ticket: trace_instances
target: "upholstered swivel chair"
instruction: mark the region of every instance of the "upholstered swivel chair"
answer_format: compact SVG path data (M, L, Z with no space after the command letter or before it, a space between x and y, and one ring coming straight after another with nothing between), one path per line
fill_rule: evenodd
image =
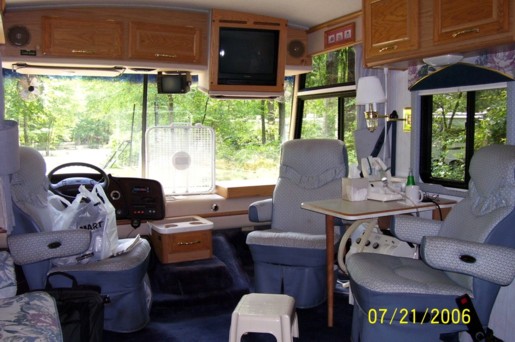
M347 267L350 277L350 285L355 300L352 329L352 341L438 341L442 334L454 334L468 329L463 323L471 316L458 313L456 299L466 293L470 296L483 326L487 326L492 308L500 287L512 283L515 273L515 146L503 145L493 145L476 151L472 159L469 170L471 178L467 197L454 206L444 221L437 221L409 216L396 216L392 227L394 234L401 239L420 245L421 260L369 253L352 254L347 260ZM450 322L450 324L434 324L439 321ZM421 323L425 314L427 322Z
M151 300L151 292L147 272L151 245L143 238L129 253L95 262L58 266L54 266L51 259L80 254L86 251L90 244L90 232L81 229L75 230L51 231L51 227L41 228L49 223L50 211L52 206L48 206L46 169L44 159L38 151L25 147L20 147L20 169L11 179L11 191L13 195L13 207L15 222L13 230L7 240L14 262L21 265L29 290L45 289L48 274L62 272L72 275L79 284L97 285L106 299L104 310L104 329L117 332L133 332L141 329L148 323ZM67 287L71 285L68 278L53 275L50 279L53 287ZM120 239L119 244L128 240Z
M246 241L250 249L254 261L255 291L263 293L284 293L294 297L297 308L305 308L317 306L326 299L326 251L325 216L301 208L301 202L341 197L341 179L348 174L347 150L342 141L326 139L312 139L310 140L294 140L286 142L282 145L279 177L272 198L251 204L249 211L249 220L256 222L270 221L271 229L254 231L248 234Z

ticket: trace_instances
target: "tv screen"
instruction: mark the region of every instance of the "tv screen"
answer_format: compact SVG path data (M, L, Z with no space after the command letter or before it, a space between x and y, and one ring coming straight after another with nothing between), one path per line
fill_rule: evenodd
M191 81L191 77L189 73L185 73L165 74L159 72L157 77L157 81L158 93L161 94L187 93L190 89Z
M221 27L219 33L219 44L218 84L233 85L253 85L274 86L277 82L277 71L279 40L279 30L229 28Z

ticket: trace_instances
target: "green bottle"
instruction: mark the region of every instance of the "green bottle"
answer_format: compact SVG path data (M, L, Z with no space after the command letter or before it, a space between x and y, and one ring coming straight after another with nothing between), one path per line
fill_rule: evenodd
M410 186L415 185L415 181L412 170L410 167L409 172L407 179L406 186Z

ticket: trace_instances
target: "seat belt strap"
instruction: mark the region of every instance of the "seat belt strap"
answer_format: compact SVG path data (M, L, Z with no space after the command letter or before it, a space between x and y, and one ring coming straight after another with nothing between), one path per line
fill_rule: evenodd
M456 297L456 302L461 312L461 316L468 329L468 332L471 336L474 342L501 342L503 341L497 338L493 335L493 331L489 329L485 332L469 295L465 294L457 298ZM470 319L463 319L467 317Z

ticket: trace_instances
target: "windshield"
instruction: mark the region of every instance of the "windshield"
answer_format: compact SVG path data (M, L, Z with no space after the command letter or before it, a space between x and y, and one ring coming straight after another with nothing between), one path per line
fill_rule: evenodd
M293 79L287 79L285 97L274 100L222 100L212 99L198 89L195 79L188 94L158 94L155 75L124 74L117 77L47 76L28 76L4 69L5 98L6 118L19 122L20 145L34 147L42 153L47 163L47 171L64 163L80 161L95 165L116 176L137 177L145 176L147 164L145 135L152 127L204 126L213 130L215 138L214 152L216 181L235 180L249 180L263 182L273 182L277 179L280 145L287 137L290 119Z

